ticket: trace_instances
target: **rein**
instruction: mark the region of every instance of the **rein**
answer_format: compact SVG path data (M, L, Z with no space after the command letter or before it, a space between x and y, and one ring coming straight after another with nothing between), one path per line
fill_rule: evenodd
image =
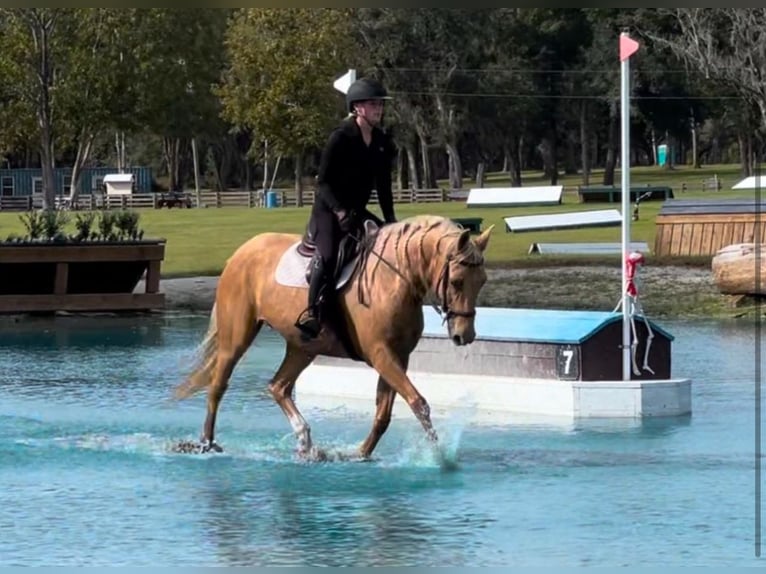
M468 318L475 317L477 310L457 310L450 307L448 299L449 275L450 262L454 261L458 264L469 267L480 267L484 261L473 262L466 259L455 259L451 253L445 259L436 284L437 296L440 300L440 305L430 303L431 307L437 312L442 319L442 325L454 317L464 317ZM412 284L410 280L395 266L374 249L374 244L378 234L367 237L365 242L354 235L350 235L360 245L361 251L359 262L359 269L365 270L370 254L375 255L379 261L386 265L407 283ZM359 303L367 306L369 302L365 302L362 282L360 277L357 287Z

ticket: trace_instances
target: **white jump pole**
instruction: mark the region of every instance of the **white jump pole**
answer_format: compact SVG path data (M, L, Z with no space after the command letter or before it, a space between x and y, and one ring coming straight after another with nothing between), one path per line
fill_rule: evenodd
M627 265L630 243L630 150L630 72L629 57L638 50L639 44L630 38L625 31L620 36L619 47L621 66L621 121L622 125L621 162L622 230L622 309L623 313L622 324L622 364L623 380L627 381L631 379L631 348L630 301L628 293Z

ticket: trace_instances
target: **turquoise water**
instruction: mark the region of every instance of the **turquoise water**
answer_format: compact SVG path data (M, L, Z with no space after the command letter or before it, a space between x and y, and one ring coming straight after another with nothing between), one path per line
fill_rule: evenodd
M442 471L423 442L421 430L413 418L396 417L370 462L303 463L295 459L291 428L265 389L270 375L281 359L281 344L270 332L262 335L235 372L218 421L218 437L226 452L219 455L180 455L168 448L177 440L197 438L204 416L204 395L179 403L167 400L207 325L203 317L155 317L139 319L65 318L0 324L0 475L0 565L224 565L390 565L757 565L755 555L754 326L717 323L661 323L674 335L673 374L693 378L693 416L629 424L622 421L583 422L568 426L533 424L506 426L468 425L456 418L437 421L437 431L449 440L458 470ZM367 434L371 421L365 417L338 418L318 411L306 413L319 446L352 451Z

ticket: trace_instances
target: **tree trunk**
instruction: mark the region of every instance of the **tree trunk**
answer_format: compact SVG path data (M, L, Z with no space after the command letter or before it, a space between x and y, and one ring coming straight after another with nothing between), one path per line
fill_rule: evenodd
M406 158L406 153L404 149L400 148L397 154L396 168L397 174L397 189L402 190L408 188L409 184L408 177L408 173L405 168Z
M696 123L692 118L691 127L692 155L692 165L694 169L699 169L701 166L699 161L698 138L698 133Z
M118 172L123 173L127 168L127 164L125 142L125 135L124 131L119 131L115 133L115 140L116 160Z
M435 188L436 186L435 178L433 171L428 143L424 136L420 135L419 138L420 142L423 178L422 182L424 188Z
M573 133L568 131L565 144L565 152L564 173L567 175L576 175L578 171L577 167L576 152L576 145L577 143Z
M747 138L745 134L740 130L738 134L738 145L740 158L741 168L741 173L742 177L748 177L752 175L750 172L750 164L749 157L747 149Z
M85 165L89 159L93 142L95 138L95 134L83 129L80 135L75 160L72 167L72 180L69 198L70 204L74 204L82 190L82 172Z
M55 209L55 198L54 153L52 137L50 133L50 127L41 129L41 151L40 149L42 174L43 199L42 208L45 210L51 210Z
M590 179L590 161L588 133L588 125L587 102L583 100L580 110L580 133L581 155L582 185L588 187Z
M665 140L667 143L668 150L667 151L667 157L666 162L664 166L666 170L672 170L674 167L674 151L675 143L671 135L666 130L665 136L666 136Z
M608 140L604 174L602 184L605 185L614 185L614 179L617 156L617 143L619 127L617 104L613 101L610 106L609 128L608 133Z
M33 25L33 33L37 41L39 67L37 71L40 85L40 91L37 109L37 118L40 131L40 151L42 172L43 200L43 210L55 209L55 187L54 166L55 160L52 121L51 96L50 92L53 84L53 71L51 65L51 58L49 40L54 28L55 19L46 22L36 21Z
M558 168L556 159L557 155L556 142L556 137L549 134L548 137L544 138L539 147L539 150L542 156L544 167L544 173L550 180L550 185L557 185L558 172Z
M224 191L224 186L219 169L217 160L216 159L214 149L212 145L209 145L207 149L208 164L212 166L215 179L216 183L216 189L219 191Z
M417 152L412 142L408 142L405 147L407 158L409 177L409 187L413 188L420 188L420 183L418 175L417 162Z
M508 167L510 183L512 187L521 187L522 183L521 178L521 172L518 159L519 155L518 149L519 145L519 140L513 136L510 141L506 144L504 153Z
M447 152L450 166L449 171L449 175L450 187L453 189L461 189L463 184L463 173L462 164L455 142L450 142L445 145Z
M194 178L195 186L195 193L196 205L199 206L201 202L200 193L199 163L198 150L195 137L192 137L191 142L193 161Z
M252 182L253 176L251 163L247 157L242 160L243 162L244 176L243 181L244 189L250 192L253 188Z
M477 166L476 176L475 180L477 188L484 188L484 183L486 168L486 164L484 161L480 161Z
M303 206L303 184L302 180L303 170L303 153L301 151L295 155L294 169L295 179L296 204L299 208Z
M181 191L182 185L180 179L180 138L175 138L165 137L163 140L163 149L169 178L168 185L168 189L172 191Z

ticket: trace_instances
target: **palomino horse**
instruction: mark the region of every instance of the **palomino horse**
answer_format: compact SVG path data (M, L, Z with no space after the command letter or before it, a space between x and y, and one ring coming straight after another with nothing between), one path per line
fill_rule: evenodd
M448 218L433 216L417 216L380 228L369 244L362 263L348 282L337 291L336 298L343 328L356 360L365 362L379 373L376 397L376 412L371 431L360 447L360 457L368 458L389 426L393 404L397 393L403 397L431 440L436 444L437 436L431 422L429 405L406 374L409 357L420 339L424 326L422 306L428 293L436 295L450 338L455 345L468 345L475 339L474 321L477 296L485 281L484 256L492 226L472 241L470 234ZM175 390L176 398L184 398L207 387L207 414L199 447L203 452L223 450L214 442L216 416L233 369L265 323L280 334L286 342L285 356L269 385L271 393L289 421L298 439L298 453L304 457L321 456L321 452L312 447L310 428L292 399L294 385L301 372L319 355L349 357L349 346L325 328L315 340L305 342L294 322L307 303L306 286L290 287L276 282L277 266L288 249L294 249L301 237L293 234L263 233L255 236L239 247L228 260L220 276L208 331L201 346L201 352L191 374Z

